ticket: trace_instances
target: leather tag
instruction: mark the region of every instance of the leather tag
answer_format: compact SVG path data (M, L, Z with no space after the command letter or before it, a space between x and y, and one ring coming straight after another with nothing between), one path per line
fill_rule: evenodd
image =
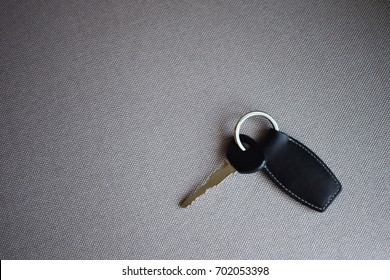
M316 211L323 212L341 191L341 184L325 163L308 148L300 142L284 133L271 129L264 140L260 143L266 159L266 165L264 169L267 175L284 191L293 198Z

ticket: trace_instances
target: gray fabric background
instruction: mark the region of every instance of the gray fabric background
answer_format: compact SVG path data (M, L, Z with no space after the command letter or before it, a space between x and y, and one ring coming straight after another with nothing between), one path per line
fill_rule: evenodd
M9 259L292 259L390 259L389 123L390 119L389 77L390 65L390 5L388 1L275 1L1 1L0 18L0 258ZM223 162L226 145L235 123L241 115L252 110L262 110L271 114L285 132L300 140L317 153L330 167L342 183L344 190L325 213L317 213L294 201L280 190L263 174L235 175L210 192L189 209L180 209L179 202L199 185ZM260 119L250 119L242 131L258 139L268 124Z

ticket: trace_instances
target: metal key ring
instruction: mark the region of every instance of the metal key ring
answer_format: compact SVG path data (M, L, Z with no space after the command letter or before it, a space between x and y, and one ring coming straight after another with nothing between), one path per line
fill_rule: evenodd
M255 112L250 112L246 114L239 120L234 129L234 139L236 143L240 148L242 151L246 151L246 150L241 141L239 136L240 134L241 125L249 118L255 116L260 116L264 117L272 124L273 128L277 131L279 131L279 127L275 120L269 115L267 113L258 111L253 111Z

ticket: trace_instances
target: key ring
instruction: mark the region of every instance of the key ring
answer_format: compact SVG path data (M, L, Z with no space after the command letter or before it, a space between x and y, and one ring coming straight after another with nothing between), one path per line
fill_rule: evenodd
M265 118L270 122L274 129L274 130L279 131L279 127L275 120L269 115L267 113L258 111L254 111L246 114L239 120L234 129L234 139L236 143L240 148L242 151L246 151L246 150L241 141L239 136L240 134L241 125L249 118L255 116L261 116Z

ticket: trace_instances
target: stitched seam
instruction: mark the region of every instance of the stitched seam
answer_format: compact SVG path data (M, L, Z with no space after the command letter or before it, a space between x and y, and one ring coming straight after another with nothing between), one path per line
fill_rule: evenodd
M265 167L264 167L269 174L279 186L280 186L286 191L292 195L299 200L317 209L322 210L330 203L329 201L323 208L321 208L310 203L300 197L294 193L290 190L285 187L274 175L268 168L266 165Z
M304 146L296 141L290 137L289 136L289 141L290 141L298 146L304 150L310 155L318 162L322 165L327 172L332 178L338 187L338 188L334 194L329 198L328 202L324 205L323 209L327 207L332 201L339 192L340 192L341 188L340 184L338 181L329 169L323 162L318 159L318 157Z

